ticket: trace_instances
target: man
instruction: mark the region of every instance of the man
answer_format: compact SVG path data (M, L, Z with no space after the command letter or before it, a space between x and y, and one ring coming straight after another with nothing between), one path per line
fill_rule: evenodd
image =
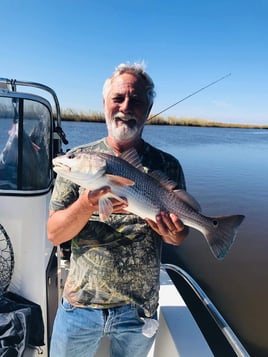
M156 223L150 219L144 220L127 212L127 204L113 200L113 213L106 222L101 222L97 213L99 198L111 189L106 187L90 192L58 176L56 182L51 202L51 210L48 222L48 237L54 246L72 239L72 251L69 274L65 286L61 305L58 310L54 325L51 346L51 357L79 357L94 356L104 335L108 335L111 341L111 357L145 357L152 346L157 328L156 311L158 303L159 279L162 240L167 243L179 245L187 235L188 230L176 215L168 212L161 212L156 218ZM142 132L152 106L155 93L153 82L140 64L128 65L123 64L117 67L112 77L106 80L103 89L103 101L108 137L73 150L97 150L118 155L131 148L136 148L146 172L161 170L171 179L177 182L177 188L185 188L184 176L179 162L172 156L153 147L142 139Z

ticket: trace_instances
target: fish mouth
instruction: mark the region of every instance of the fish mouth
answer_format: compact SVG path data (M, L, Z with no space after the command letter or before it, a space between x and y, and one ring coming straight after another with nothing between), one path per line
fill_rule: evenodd
M53 167L56 168L63 169L61 170L67 171L71 171L71 167L64 163L56 160L52 160L53 164Z

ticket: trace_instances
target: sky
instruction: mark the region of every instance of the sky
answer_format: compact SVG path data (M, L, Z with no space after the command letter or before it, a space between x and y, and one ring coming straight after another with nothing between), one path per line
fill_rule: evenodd
M111 75L117 65L121 63L144 62L148 72L155 84L156 96L152 114L156 114L209 84L230 73L226 78L183 101L160 115L166 117L193 118L230 123L268 124L268 0L112 0L0 0L1 21L0 34L0 77L43 83L52 88L57 94L62 110L69 109L85 112L102 112L102 87L105 79Z

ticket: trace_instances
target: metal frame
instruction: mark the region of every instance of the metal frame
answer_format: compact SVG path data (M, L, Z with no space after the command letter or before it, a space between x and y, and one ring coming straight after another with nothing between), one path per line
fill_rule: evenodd
M45 85L35 82L20 81L15 79L0 78L0 89L3 89L8 91L17 92L17 86L24 86L31 87L43 90L49 93L53 97L56 109L56 113L57 123L60 127L61 123L61 115L59 102L56 94L54 90L51 88Z
M58 98L54 90L48 86L37 82L22 81L14 79L0 78L0 91L2 91L2 94L7 93L17 93L17 86L21 86L30 87L45 91L51 95L53 99L55 104L56 114L56 118L52 118L56 120L56 124L54 126L54 133L55 135L54 139L60 139L64 144L68 144L68 141L61 127L61 112ZM28 96L34 96L37 98L44 100L44 98L34 94L23 93L23 95ZM62 146L59 144L57 149L60 151Z

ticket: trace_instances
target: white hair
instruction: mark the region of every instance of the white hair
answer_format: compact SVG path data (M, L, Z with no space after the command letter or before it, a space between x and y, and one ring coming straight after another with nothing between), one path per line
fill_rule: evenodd
M117 76L121 75L124 73L129 73L134 75L135 77L140 78L145 81L145 87L147 94L149 105L151 106L153 103L155 95L154 86L153 80L151 78L147 73L145 70L145 66L144 63L140 63L128 64L122 63L117 66L111 77L106 80L103 86L103 97L105 100L110 90L111 84L112 79Z

